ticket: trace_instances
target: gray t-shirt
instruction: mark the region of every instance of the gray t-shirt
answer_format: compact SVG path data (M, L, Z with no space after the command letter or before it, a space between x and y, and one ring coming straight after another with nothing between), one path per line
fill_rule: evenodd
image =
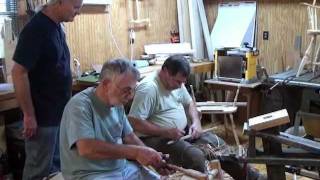
M136 93L133 100L130 111L128 116L134 117L143 120L147 120L161 127L170 128L177 128L182 130L186 127L187 123L187 119L184 107L191 103L192 99L184 85L181 86L181 88L171 91L167 90L163 85L160 80L157 71L151 75L143 79L138 85L136 89ZM145 135L137 133L140 136L145 136Z
M60 149L61 167L63 175L66 180L71 179L92 179L94 176L102 173L120 170L124 167L127 159L101 160L92 160L79 156L78 152L75 145L76 142L81 139L92 139L101 140L109 143L122 144L122 138L133 132L132 128L127 119L123 107L107 107L95 94L95 88L89 88L74 96L68 103L65 108L62 119L60 129Z

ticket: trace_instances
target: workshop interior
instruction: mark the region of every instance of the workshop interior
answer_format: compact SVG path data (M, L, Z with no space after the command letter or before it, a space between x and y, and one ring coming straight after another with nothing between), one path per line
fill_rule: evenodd
M180 55L189 62L191 72L184 84L200 116L203 133L211 132L222 138L228 145L228 151L223 151L218 148L206 147L201 149L207 156L215 157L207 162L208 169L204 172L173 165L175 172L165 177L170 180L177 179L238 179L229 175L220 164L219 159L225 159L242 164L247 169L252 167L269 180L291 180L320 179L320 40L320 21L320 1L314 0L247 0L103 0L83 0L79 11L71 21L63 23L62 28L70 54L68 63L72 76L72 97L91 87L100 86L103 63L116 58L124 58L140 72L139 82L162 69L162 65L171 56ZM18 51L18 44L29 37L20 36L31 20L47 6L51 6L51 0L0 0L0 27L1 31L0 44L0 179L17 180L23 179L26 156L23 115L19 98L23 99L16 90L16 79L13 74ZM58 171L43 179L64 180L63 172ZM123 106L127 116L130 110L131 101ZM191 138L187 134L177 140L185 141ZM74 2L79 0L57 0L58 3ZM39 54L45 54L44 47L39 49ZM36 42L30 42L29 46L36 46ZM31 36L36 38L37 30ZM172 139L168 144L177 142ZM145 167L154 171L152 167Z

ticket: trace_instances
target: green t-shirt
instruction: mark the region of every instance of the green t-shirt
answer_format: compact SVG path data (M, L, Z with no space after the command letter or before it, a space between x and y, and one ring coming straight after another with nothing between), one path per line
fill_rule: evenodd
M134 117L143 120L147 120L161 127L170 128L177 128L182 130L186 127L187 123L187 119L184 107L191 103L192 99L184 85L180 88L172 91L168 91L163 85L160 80L157 72L145 78L138 84L134 98L131 107L130 111L128 116ZM145 135L137 133L140 136L145 136Z
M122 144L122 138L133 132L132 128L127 119L123 107L108 107L100 100L99 100L95 94L95 88L89 88L74 96L68 103L65 108L61 122L60 133L60 149L61 167L63 175L65 179L91 179L96 175L108 172L120 170L124 167L127 159L101 160L92 160L79 156L75 144L78 140L86 138L87 139L95 139L117 144Z

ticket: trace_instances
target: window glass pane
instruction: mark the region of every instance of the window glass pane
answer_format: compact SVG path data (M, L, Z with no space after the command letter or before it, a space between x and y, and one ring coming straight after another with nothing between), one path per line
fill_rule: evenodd
M0 0L0 32L2 32L4 24L4 20L9 18L10 19L12 20L12 25L14 29L16 29L17 17L17 0ZM2 36L0 36L0 58L4 58L4 40Z
M6 0L0 0L0 12L6 12Z

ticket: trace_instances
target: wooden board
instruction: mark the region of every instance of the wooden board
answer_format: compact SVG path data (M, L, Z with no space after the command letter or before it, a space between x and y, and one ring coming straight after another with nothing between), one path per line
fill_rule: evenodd
M230 102L219 102L211 101L207 101L205 102L196 102L196 106L234 106L232 105L237 106L247 106L247 102L234 102L236 103Z
M282 110L281 110L266 114L252 118L251 118L248 120L249 126L250 129L257 130L257 131L270 128L273 127L285 124L290 122L289 116L287 111L288 110L284 109Z
M197 107L198 111L199 111L204 114L226 114L233 113L237 111L237 107L229 106L199 106L201 107Z
M204 46L203 31L201 30L202 26L200 20L200 16L196 1L198 0L190 0L188 1L189 9L190 26L191 34L191 39L192 49L196 50L195 51L194 56L195 59L203 59L204 57Z
M207 52L208 58L211 61L215 60L214 59L213 54L214 56L214 49L213 49L211 40L210 35L208 24L207 18L205 12L204 3L203 5L203 0L197 0L197 2L200 18L202 26L203 34L204 34L204 38L206 45Z

